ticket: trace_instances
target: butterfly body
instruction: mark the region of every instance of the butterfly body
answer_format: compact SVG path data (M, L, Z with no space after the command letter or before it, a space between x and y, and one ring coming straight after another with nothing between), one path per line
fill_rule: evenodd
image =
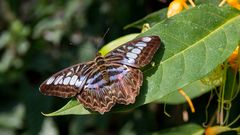
M107 72L106 71L106 64L105 66L106 62L104 58L105 57L100 56L102 55L97 55L97 56L95 60L96 63L99 68L100 71L104 71L102 72L103 78L105 81L109 82L109 77Z
M142 84L143 79L143 75L139 68L143 67L150 62L153 56L158 49L160 44L160 38L157 36L150 36L137 39L124 44L118 47L104 56L97 55L95 59L86 63L82 63L74 65L59 72L55 74L41 84L40 88L40 92L46 95L62 97L65 98L76 97L80 103L82 103L85 107L98 112L102 114L109 111L116 103L123 104L131 104L135 102L135 98L139 93L140 87Z

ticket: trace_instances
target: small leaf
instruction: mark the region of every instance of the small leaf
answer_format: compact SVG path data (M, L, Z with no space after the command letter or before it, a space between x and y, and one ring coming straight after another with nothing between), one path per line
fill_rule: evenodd
M11 49L9 48L5 50L2 56L2 59L0 59L0 73L6 72L11 65L13 60L14 60L14 51Z
M63 33L61 31L65 30L64 29L64 24L63 20L56 18L58 19L51 19L47 18L47 19L42 20L34 27L33 32L33 38L38 38L45 35L46 33L44 32L48 31L50 32L50 31L54 33L52 34L57 33L55 34L59 35L59 33Z
M133 39L138 35L140 35L136 33L134 34L129 34L125 36L119 38L113 41L112 41L99 50L99 54L100 53L103 55L107 54L108 52L121 45L124 43L125 43Z
M5 111L0 113L0 123L1 127L3 127L9 129L18 129L22 127L24 119L26 109L24 105L22 104L17 104L13 109L9 111Z
M10 41L11 39L11 34L7 31L6 31L2 32L2 34L0 36L0 50L6 46Z

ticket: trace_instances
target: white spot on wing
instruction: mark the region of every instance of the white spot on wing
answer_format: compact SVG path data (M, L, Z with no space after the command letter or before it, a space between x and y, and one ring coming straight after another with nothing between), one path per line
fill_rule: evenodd
M129 58L133 58L133 59L137 58L137 54L129 52L125 55Z
M75 74L71 79L69 84L72 85L74 85L78 78L77 74L76 76Z
M80 67L81 66L77 66L77 68L75 72L79 72L78 71Z
M82 83L85 77L81 76L83 77L80 77L80 79L76 80L75 86L77 87L81 87L80 86Z
M50 84L54 81L55 77L51 77L47 80L46 84L49 85Z
M62 80L63 76L58 76L55 81L54 84L55 85L56 85Z
M135 44L135 46L142 47L146 47L147 45L147 44L143 42L139 42Z
M77 80L75 84L76 87L79 87L81 85L82 81L81 80Z
M143 47L137 47L142 50L143 50Z
M127 49L130 50L134 48L132 46L128 46Z
M61 79L59 83L60 84L64 83L63 82L63 79Z
M132 50L130 51L136 54L140 54L141 52L141 50L137 48L135 48Z
M135 60L131 58L129 58L128 61L128 63L135 63Z
M144 37L143 36L142 41L146 42L150 42L151 40L151 38L149 37Z
M70 74L73 72L69 71L66 76L72 75Z
M112 76L110 76L110 81L113 81L117 79L116 75Z
M69 82L71 78L72 77L66 77L63 82L64 85L67 85Z
M126 51L119 49L116 50L119 52L125 53L124 52Z
M93 82L93 78L91 78L87 80L87 83L90 84Z

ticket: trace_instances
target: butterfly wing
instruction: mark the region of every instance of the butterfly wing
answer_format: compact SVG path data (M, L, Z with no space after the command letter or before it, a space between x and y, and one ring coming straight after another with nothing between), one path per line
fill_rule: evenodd
M87 79L87 77L90 73L90 72L93 68L94 62L89 62L87 63L83 63L74 65L63 70L53 75L41 84L39 90L40 88L40 92L46 95L52 96L56 96L60 97L67 98L75 96L81 91L84 84Z
M105 70L103 70L97 69L93 71L86 82L84 86L83 91L77 95L77 98L85 107L90 109L94 111L97 111L102 114L109 111L116 103L125 104L135 103L135 98L139 93L140 86L142 85L143 76L141 71L138 69L130 67L124 66L122 64L112 63L108 63L106 64L105 65ZM104 72L106 72L108 76L109 79L107 80L104 79Z
M108 53L105 57L108 61L111 61L115 63L119 63L139 68L149 64L153 57L156 52L160 46L160 38L157 36L145 36L147 37L142 37L131 41L124 44L118 47L112 51Z

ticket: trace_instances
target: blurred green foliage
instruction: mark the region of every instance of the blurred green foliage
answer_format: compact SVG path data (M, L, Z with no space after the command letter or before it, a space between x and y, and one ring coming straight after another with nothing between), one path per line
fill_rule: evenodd
M159 131L161 129L167 128L184 123L182 119L182 111L186 109L186 105L171 105L166 108L173 118L169 118L163 114L164 106L159 104L152 104L140 107L128 113L117 113L101 115L72 116L50 117L45 117L40 113L57 110L69 101L60 98L43 96L39 93L38 88L41 82L52 74L70 65L81 62L91 60L99 49L102 44L102 37L109 27L110 31L104 39L105 43L128 33L139 32L133 29L123 30L123 27L135 21L156 10L167 7L169 2L162 2L155 0L133 0L129 1L125 0L75 0L67 1L61 0L57 1L45 0L25 0L21 1L7 0L0 0L0 100L0 135L13 135L17 134L24 135L55 135L59 134L63 135L96 134L120 134L125 135L130 134L147 134ZM200 123L205 119L204 112L204 107L198 102L203 100L207 102L208 94L195 101L199 111L197 114L190 115L192 121Z
M28 1L1 0L0 3L0 96L1 100L0 117L0 134L29 134L31 135L48 133L45 128L52 128L53 132L57 131L58 133L62 134L97 133L109 133L118 131L131 116L125 115L124 114L118 117L127 117L115 123L114 120L116 115L80 117L71 116L54 118L46 118L40 113L51 110L55 110L65 104L69 100L64 100L57 98L44 96L39 93L38 88L41 82L51 74L67 66L92 59L102 44L101 41L103 35L109 27L110 31L105 38L105 42L108 42L115 38L130 32L135 32L131 30L122 31L123 26L138 19L151 12L158 9L153 3L161 4L156 1L150 2L142 0L134 1L123 1L119 0L115 1L99 0L76 0L66 1L62 0L58 1L41 0L37 1L32 0ZM45 126L49 124L54 126Z

